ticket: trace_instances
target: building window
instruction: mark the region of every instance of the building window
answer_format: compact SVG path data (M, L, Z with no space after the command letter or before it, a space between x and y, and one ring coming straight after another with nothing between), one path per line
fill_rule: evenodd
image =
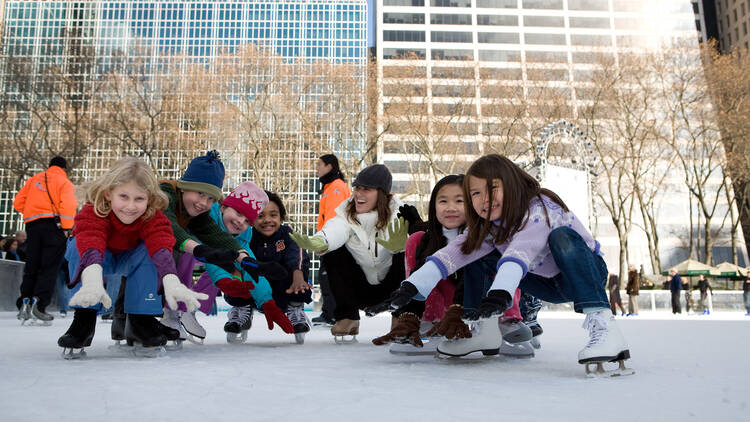
M424 0L384 0L383 2L384 6L411 6L415 7L424 6Z
M383 59L408 59L410 58L425 59L426 56L425 49L406 49L384 48L383 51Z
M565 34L549 34L529 33L525 33L525 44L542 45L565 45L566 43Z
M489 43L512 44L518 44L520 38L518 33L489 33L480 32L478 35L478 43Z
M425 17L423 13L383 13L383 23L404 24L425 24Z
M434 7L462 7L466 8L471 7L471 0L431 0L431 5Z
M562 0L523 0L522 4L524 9L549 9L562 10Z
M477 24L485 26L518 26L518 16L504 15L477 15Z
M526 51L526 61L530 63L567 63L568 59L568 54L565 52L534 51L533 51Z
M472 43L472 32L459 32L437 31L431 31L431 41L434 42L459 43Z
M584 46L600 46L607 47L611 46L612 41L610 35L598 35L576 34L571 34L571 44L575 46L581 45Z
M602 11L606 11L609 9L608 4L608 0L568 0L568 10L579 10Z
M474 79L474 69L471 67L433 67L431 71L432 78L443 79Z
M480 61L501 62L520 62L520 51L514 51L492 50L479 50L479 57Z
M471 15L465 14L431 14L430 24L455 25L472 25L472 19Z
M431 58L434 60L474 60L473 51L474 50L455 49L431 49Z
M517 0L477 0L477 8L517 8Z
M560 17L554 16L524 16L524 26L547 27L564 27L564 19L561 15Z
M610 28L610 18L583 17L569 17L570 28Z
M383 41L396 41L419 42L425 42L425 31L387 31L383 31Z

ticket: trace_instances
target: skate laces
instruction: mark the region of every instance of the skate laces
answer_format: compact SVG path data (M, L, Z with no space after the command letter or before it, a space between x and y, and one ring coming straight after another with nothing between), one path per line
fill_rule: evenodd
M229 321L237 323L241 326L245 325L252 316L252 309L248 306L237 306L233 307L229 310L228 317Z
M608 323L607 319L602 312L596 312L587 314L582 326L585 329L589 330L590 339L586 347L591 347L597 345L603 341L608 331Z

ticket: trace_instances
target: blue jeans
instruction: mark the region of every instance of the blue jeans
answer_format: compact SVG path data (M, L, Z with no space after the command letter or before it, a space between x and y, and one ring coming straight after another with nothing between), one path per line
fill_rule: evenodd
M113 254L107 250L102 263L104 280L107 285L107 291L114 304L122 277L126 277L127 281L125 291L124 312L130 314L153 315L162 314L162 296L157 293L157 272L145 246L141 241L137 247L117 254ZM68 243L65 256L69 263L69 271L71 278L75 276L80 261L80 257L74 237ZM80 289L82 283L77 283L70 293L71 297ZM99 304L91 308L100 311L103 305Z
M548 245L555 262L561 272L551 278L547 278L530 272L521 280L519 287L522 291L526 292L542 300L553 303L573 302L575 311L582 312L583 308L609 308L609 302L605 290L605 285L608 273L606 265L602 257L591 251L579 234L571 228L565 227L560 227L551 231L548 237Z
M464 290L463 307L466 312L473 311L477 309L482 298L486 296L494 280L495 275L497 271L497 263L501 256L500 252L496 248L492 252L464 267Z

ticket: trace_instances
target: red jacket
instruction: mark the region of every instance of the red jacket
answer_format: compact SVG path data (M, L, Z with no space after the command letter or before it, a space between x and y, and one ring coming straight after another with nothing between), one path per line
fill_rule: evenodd
M87 250L94 249L99 251L103 258L106 249L115 254L127 250L134 249L142 239L149 253L149 257L161 249L166 249L171 253L175 242L170 222L162 212L157 210L153 217L147 221L141 218L130 224L124 224L111 212L105 217L96 216L92 203L86 203L75 218L75 227L73 233L76 239L76 245L81 257Z
M456 286L452 280L448 279L442 279L427 297L425 303L425 310L421 320L432 322L437 321L442 319L447 309L453 302ZM407 277L415 270L416 262L416 250L422 239L425 233L424 231L417 231L408 237L405 247L405 261L406 273L405 277Z
M65 170L57 166L51 166L44 172L38 173L29 179L16 195L13 205L16 210L23 214L25 224L43 218L52 218L56 216L60 217L62 229L69 229L73 227L73 220L76 213L77 203L74 194L74 186L67 177Z

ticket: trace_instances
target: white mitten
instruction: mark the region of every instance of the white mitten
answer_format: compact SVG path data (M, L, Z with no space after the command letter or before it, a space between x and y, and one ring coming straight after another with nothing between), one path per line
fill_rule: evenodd
M81 274L81 287L72 297L69 302L69 306L91 307L101 303L106 308L112 307L112 302L103 285L103 270L101 264L93 264L86 267Z
M174 310L177 310L177 302L183 302L189 313L200 307L200 303L197 301L208 299L208 294L194 292L181 283L176 274L166 274L162 280L164 293L164 297L169 307Z

